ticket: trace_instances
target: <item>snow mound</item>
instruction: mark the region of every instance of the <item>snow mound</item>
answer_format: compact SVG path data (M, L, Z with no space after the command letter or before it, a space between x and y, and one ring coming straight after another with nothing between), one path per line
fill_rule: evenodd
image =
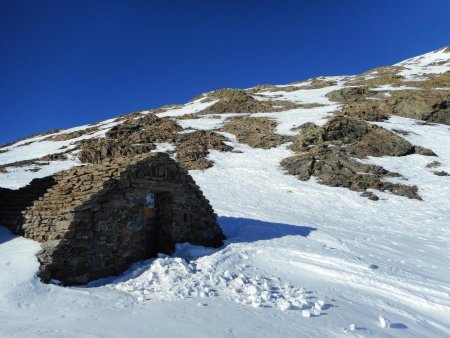
M235 302L254 307L275 307L283 311L290 310L301 310L310 312L315 316L319 315L324 306L324 301L313 302L312 292L308 292L303 288L299 288L274 276L265 274L253 266L245 264L245 252L238 250L236 244L213 254L189 261L181 257L160 256L159 258L135 264L122 276L111 283L108 287L134 295L140 303L146 301L179 300L198 297L202 298L224 296ZM212 250L185 244L178 245L178 252L195 256L199 250Z

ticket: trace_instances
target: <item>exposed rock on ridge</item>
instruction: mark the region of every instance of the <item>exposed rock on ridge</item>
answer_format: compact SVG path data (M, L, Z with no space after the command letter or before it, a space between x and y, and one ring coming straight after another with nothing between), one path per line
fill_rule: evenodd
M244 90L232 89L222 89L215 91L208 94L206 100L219 100L209 107L201 111L200 114L214 114L237 113L251 113L266 112L281 111L296 108L297 104L287 101L257 100Z
M257 118L245 116L246 117L241 117L229 119L225 125L221 130L235 135L238 141L250 145L251 147L258 148L267 149L278 146L291 140L291 137L277 134L276 131L277 124L275 121L265 118Z
M374 189L382 191L389 191L395 194L417 199L421 199L417 187L391 183L382 179L389 177L399 177L397 173L392 173L379 166L364 164L354 158L363 159L369 156L406 156L414 153L431 156L435 155L431 150L413 145L396 134L378 126L371 125L361 119L342 115L337 115L331 119L322 127L309 123L300 126L301 134L295 138L291 149L300 154L283 160L281 164L289 174L295 175L302 180L307 180L312 176L318 177L319 182L327 185L344 187L361 192L373 199L378 198L366 189Z

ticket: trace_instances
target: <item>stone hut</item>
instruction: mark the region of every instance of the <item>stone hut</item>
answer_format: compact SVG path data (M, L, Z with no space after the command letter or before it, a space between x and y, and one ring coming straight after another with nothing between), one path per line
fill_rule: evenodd
M192 178L165 153L151 153L130 158L113 158L98 164L75 167L46 178L33 180L28 186L18 190L0 189L0 223L14 231L41 243L42 249L38 254L40 265L39 275L44 282L57 279L65 285L84 284L92 280L121 273L134 262L153 257L159 252L169 254L173 252L176 243L188 242L195 245L218 247L222 245L224 236L218 224L212 207Z

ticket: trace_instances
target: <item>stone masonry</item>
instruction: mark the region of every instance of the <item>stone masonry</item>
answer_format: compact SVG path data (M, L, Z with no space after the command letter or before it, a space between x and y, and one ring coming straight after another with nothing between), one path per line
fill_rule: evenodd
M41 243L42 249L38 254L40 265L39 275L44 282L54 279L61 281L64 285L83 284L96 279L121 273L134 262L153 257L159 252L172 253L176 243L187 242L192 244L216 247L221 246L224 236L217 222L213 209L191 177L165 153L150 153L129 158L118 157L93 165L87 165L60 172L46 179L34 180L28 186L18 190L0 189L0 200L8 204L8 213L0 213L0 221L14 231ZM155 195L155 204L150 214L144 210L146 196L150 193Z

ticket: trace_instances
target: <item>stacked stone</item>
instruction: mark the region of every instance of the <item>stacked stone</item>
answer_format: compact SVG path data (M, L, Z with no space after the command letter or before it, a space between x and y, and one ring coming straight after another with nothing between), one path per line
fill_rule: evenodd
M32 184L25 187L19 190L15 190L0 188L0 224L8 227L13 233L21 234L21 225L23 222L22 212L36 200L47 191L47 189L55 183L54 179L51 177L44 177L46 178L35 179Z
M64 233L67 232L72 222L77 221L76 216L79 218L83 216L82 210L90 210L94 211L96 199L94 196L102 190L105 194L109 188L126 168L117 161L106 160L99 165L91 165L73 168L59 173L52 177L57 183L51 187L29 207L22 212L25 221L22 228L24 236L42 242L61 238Z
M150 153L129 158L114 158L105 160L99 164L76 167L59 173L47 178L47 190L36 179L27 187L13 193L20 197L25 191L36 191L39 196L33 195L35 201L22 208L23 230L24 236L42 242L42 250L37 254L41 265L39 274L45 282L53 278L60 280L65 284L82 284L94 279L108 276L122 272L133 262L154 256L159 251L171 254L176 243L187 242L199 245L220 246L224 237L216 221L216 217L211 206L191 177L173 160L165 153ZM161 201L160 218L147 220L144 213L145 196L150 192L156 194Z

